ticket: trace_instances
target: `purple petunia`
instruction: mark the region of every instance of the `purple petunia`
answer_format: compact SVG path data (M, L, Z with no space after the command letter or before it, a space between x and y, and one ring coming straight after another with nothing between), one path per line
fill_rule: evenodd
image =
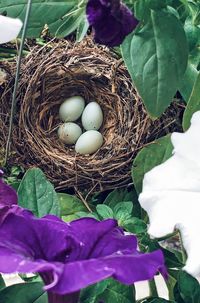
M137 242L135 236L125 236L122 230L118 227L115 220L110 219L100 222L92 218L85 218L74 221L70 223L65 223L56 217L51 215L38 219L28 213L21 215L10 213L6 217L1 225L0 232L0 272L5 273L14 273L12 272L27 273L38 272L41 276L46 284L45 289L57 294L62 295L69 293L75 293L87 286L107 278L112 277L125 284L131 284L137 281L151 279L158 271L165 272L164 259L161 251L158 250L151 253L144 254L137 251Z
M131 11L127 6L120 2L120 0L89 0L87 4L86 11L87 16L89 24L94 28L95 32L95 40L97 43L104 44L111 47L117 46L121 44L126 36L133 31L133 29L137 26L138 22L133 15Z
M10 207L3 219L0 218L0 273L39 273L43 280L45 285L45 289L48 291L49 303L59 303L63 302L72 303L78 302L79 291L87 286L107 278L112 277L120 282L128 285L138 281L151 279L159 270L164 276L166 273L166 269L164 265L164 257L160 250L145 254L137 251L137 240L135 236L131 235L125 235L122 229L118 227L116 220L110 219L100 222L92 218L84 218L67 223L57 217L52 215L48 215L42 218L37 218L30 212L15 205ZM10 188L6 186L7 190L5 190L5 183L0 180L0 192L4 194L7 199ZM3 196L1 196L1 203L3 203ZM11 203L11 200L5 200Z

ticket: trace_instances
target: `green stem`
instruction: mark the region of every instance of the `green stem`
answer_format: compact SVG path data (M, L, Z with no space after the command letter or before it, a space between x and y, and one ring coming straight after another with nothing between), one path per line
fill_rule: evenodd
M155 279L150 280L148 281L150 292L150 296L153 297L158 297L158 293L157 288L155 281Z
M0 47L0 52L5 53L16 55L18 54L17 50L16 49L12 49L8 48ZM27 55L31 52L25 50L23 50L23 55Z
M28 0L27 3L27 7L26 12L23 29L22 32L22 37L19 51L19 55L17 64L17 68L15 77L15 81L13 93L12 98L11 111L9 125L8 140L7 138L5 157L5 165L7 162L10 150L11 140L11 136L12 132L14 115L16 110L16 97L18 85L20 71L22 55L23 55L24 44L27 30L27 27L29 19L31 8L31 6L32 0Z

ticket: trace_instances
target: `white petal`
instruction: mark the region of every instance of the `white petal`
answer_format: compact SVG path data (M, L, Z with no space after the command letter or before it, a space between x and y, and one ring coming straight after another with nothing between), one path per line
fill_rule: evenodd
M174 148L172 157L164 163L152 169L150 172L146 173L143 182L143 190L139 197L140 205L147 211L150 221L149 233L156 237L164 236L172 232L176 227L180 230L184 246L188 256L187 262L184 269L194 276L200 276L200 240L199 236L200 230L199 216L200 212L200 111L194 114L191 122L191 126L186 133L180 134L175 132L172 136L172 141Z
M17 37L21 29L22 25L22 23L20 19L16 19L8 17L2 16L0 16L0 44L9 42Z

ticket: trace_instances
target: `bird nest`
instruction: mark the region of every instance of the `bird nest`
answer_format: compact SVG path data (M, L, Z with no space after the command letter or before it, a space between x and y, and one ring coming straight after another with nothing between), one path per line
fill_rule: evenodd
M86 190L90 192L106 190L127 185L131 180L130 173L132 162L137 153L143 146L157 138L166 134L171 131L180 129L180 114L183 107L177 103L170 107L160 119L153 121L149 118L135 89L125 66L119 56L105 47L96 46L88 39L78 44L65 41L57 43L51 43L42 48L34 47L31 52L22 62L21 75L17 97L17 110L13 129L12 152L9 158L10 164L17 164L27 168L36 166L41 168L58 189L73 188L78 191ZM89 155L80 155L75 152L74 146L67 146L58 139L57 130L60 123L59 114L59 107L65 99L75 95L81 95L87 102L94 101L99 103L103 111L104 121L100 130L104 139L103 145L96 153ZM8 132L8 100L5 95L1 99L3 111L0 117L0 131L4 134L0 139L5 147L5 138Z

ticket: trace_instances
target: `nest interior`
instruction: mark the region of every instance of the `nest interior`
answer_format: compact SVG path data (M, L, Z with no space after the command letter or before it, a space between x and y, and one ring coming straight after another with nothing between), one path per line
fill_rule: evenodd
M10 164L16 163L27 168L37 166L41 168L58 189L73 188L78 191L88 190L90 192L106 190L127 185L131 179L130 171L133 159L139 150L146 144L172 131L181 129L181 119L182 105L178 102L171 106L159 120L152 121L145 111L140 98L134 88L129 75L121 59L107 48L94 45L89 38L78 44L65 41L50 44L42 48L34 47L31 52L23 61L17 99L17 111L14 123L12 145L13 151L9 159ZM103 146L95 153L91 155L80 155L75 153L74 146L68 146L59 141L57 134L57 129L61 122L58 113L60 105L65 99L75 95L80 95L88 102L95 101L99 103L104 113L104 121L100 130L104 139ZM1 144L5 144L8 127L9 112L8 107L10 95L10 91L5 90L2 99L2 109L0 114ZM7 87L12 86L10 81Z

